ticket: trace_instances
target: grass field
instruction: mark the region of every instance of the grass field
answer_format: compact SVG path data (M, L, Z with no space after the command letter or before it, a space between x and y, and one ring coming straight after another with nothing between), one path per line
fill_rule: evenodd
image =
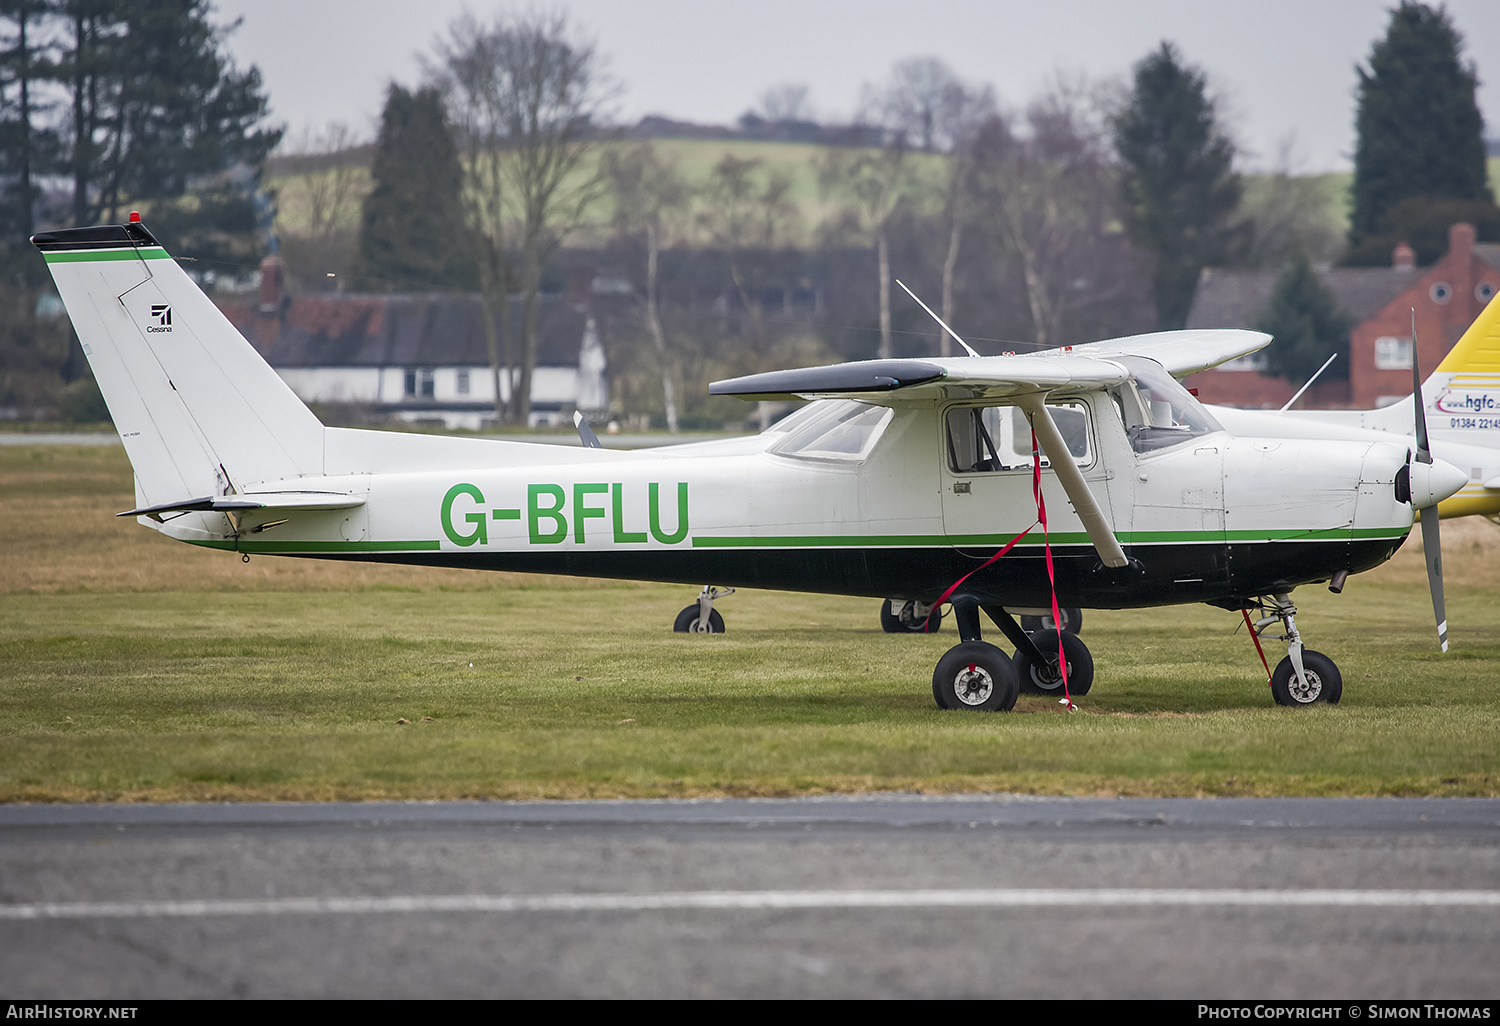
M720 604L730 633L712 637L672 635L668 626L692 589L256 557L253 561L178 544L111 514L132 504L129 468L119 447L20 446L0 448L0 801L595 797L800 794L875 790L1004 791L1057 794L1498 795L1500 782L1500 530L1485 522L1446 522L1452 653L1438 654L1415 540L1383 569L1352 579L1341 597L1316 587L1299 591L1301 627L1345 672L1343 704L1298 711L1274 707L1238 617L1205 607L1088 613L1084 636L1097 659L1097 684L1073 716L1049 699L1023 697L1012 715L940 713L928 691L933 663L957 639L950 622L936 637L883 635L873 600L742 592Z

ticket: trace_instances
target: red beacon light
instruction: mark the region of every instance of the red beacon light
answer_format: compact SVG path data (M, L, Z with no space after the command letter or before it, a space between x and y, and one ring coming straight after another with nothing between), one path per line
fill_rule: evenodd
M132 223L138 223L142 220L139 211L131 211L129 215L129 221Z

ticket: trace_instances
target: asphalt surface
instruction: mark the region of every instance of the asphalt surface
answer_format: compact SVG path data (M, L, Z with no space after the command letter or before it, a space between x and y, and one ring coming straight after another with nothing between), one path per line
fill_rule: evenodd
M226 997L1147 997L1199 999L1476 1000L1500 997L1500 801L1484 799L1071 799L878 796L777 800L613 802L0 806L0 995L32 999Z

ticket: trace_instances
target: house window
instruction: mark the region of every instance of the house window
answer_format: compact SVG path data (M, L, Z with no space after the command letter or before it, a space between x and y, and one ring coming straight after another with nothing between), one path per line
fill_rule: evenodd
M429 368L408 368L405 372L405 394L407 398L416 399L433 399L435 392L433 371Z
M470 372L466 369L458 369L456 376L456 390L459 395L468 395L470 392Z
M1408 338L1386 336L1377 338L1375 342L1375 368L1381 370L1397 370L1410 369L1412 365L1412 341Z

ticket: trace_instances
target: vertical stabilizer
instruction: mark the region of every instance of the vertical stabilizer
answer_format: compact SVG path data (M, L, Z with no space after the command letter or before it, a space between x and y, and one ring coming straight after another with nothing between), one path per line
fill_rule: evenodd
M220 494L258 482L323 473L323 425L138 221L132 224L69 229L37 234L32 240L43 253L136 473L141 500L147 505Z

